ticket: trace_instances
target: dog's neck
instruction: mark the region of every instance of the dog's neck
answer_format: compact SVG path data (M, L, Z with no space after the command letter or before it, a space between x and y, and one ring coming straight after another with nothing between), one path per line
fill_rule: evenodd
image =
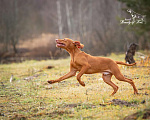
M66 51L70 54L71 58L71 59L74 63L74 58L76 54L80 53L82 51L80 49L75 47L74 49L66 49Z

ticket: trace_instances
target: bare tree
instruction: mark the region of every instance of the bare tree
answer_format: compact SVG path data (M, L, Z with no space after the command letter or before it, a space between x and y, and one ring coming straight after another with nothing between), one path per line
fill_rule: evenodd
M60 1L61 0L57 0L56 4L57 2L57 10L58 18L58 22L59 34L59 38L62 38L62 26L63 28L62 23L62 19L61 10L60 6L61 8Z
M68 0L66 0L66 8L67 20L69 32L69 37L72 38L72 30L71 23L70 12L68 2Z
M3 2L3 5L8 8L7 9L7 10L3 8L3 12L1 14L3 15L2 18L3 16L2 21L2 25L1 23L3 31L1 31L1 36L3 40L5 45L6 45L6 49L4 50L8 51L8 44L12 45L13 47L14 52L17 53L16 45L17 45L20 33L21 30L19 28L18 23L19 25L18 21L19 23L18 18L18 11L17 0L11 0L13 1L9 1L9 3L5 2L7 1ZM6 6L9 6L9 9L8 7ZM7 12L8 11L10 12Z

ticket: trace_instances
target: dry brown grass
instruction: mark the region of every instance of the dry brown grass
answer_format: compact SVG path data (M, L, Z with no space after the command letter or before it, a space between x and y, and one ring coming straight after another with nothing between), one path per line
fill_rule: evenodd
M136 58L137 63L137 67L131 67L119 66L123 74L134 80L136 86L139 91L139 95L134 95L132 87L127 83L121 82L117 80L113 77L111 80L119 86L118 92L112 97L109 97L113 90L110 86L103 82L101 78L101 74L82 75L82 79L86 85L84 88L78 82L75 77L66 80L59 83L54 84L50 85L46 81L50 79L55 79L65 74L69 71L69 63L70 59L53 60L33 61L28 61L18 64L0 65L0 119L46 119L66 119L75 120L82 119L89 120L93 119L102 120L106 120L110 119L113 120L122 119L129 114L137 112L149 107L150 103L150 86L149 81L150 77L149 70L150 63L144 63L148 66L141 66L140 59ZM136 104L133 106L123 106L111 104L111 99L119 99ZM125 55L117 55L113 54L109 57L115 60L123 60ZM43 69L44 67L49 65L56 66L51 69ZM12 74L14 75L12 83L9 82L10 77ZM141 103L144 99L146 103ZM26 79L30 77L32 79Z

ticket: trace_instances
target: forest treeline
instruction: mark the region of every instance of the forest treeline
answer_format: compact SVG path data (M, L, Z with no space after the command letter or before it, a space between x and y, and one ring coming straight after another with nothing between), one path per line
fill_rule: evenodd
M150 2L143 0L145 2L136 2L132 0L118 0L120 1L112 0L0 0L0 56L6 52L10 51L14 51L15 54L20 50L16 47L20 41L25 41L29 39L34 38L42 34L55 34L59 36L59 38L69 37L70 38L81 41L85 46L84 51L94 55L106 55L112 52L124 52L129 44L134 42L138 44L139 49L150 49L149 26L149 13L144 11L148 11L150 7ZM146 15L147 21L145 25L134 25L120 24L120 20L128 17L132 17L125 11L129 8L133 9L136 12L140 14ZM139 7L143 7L146 6L143 10Z

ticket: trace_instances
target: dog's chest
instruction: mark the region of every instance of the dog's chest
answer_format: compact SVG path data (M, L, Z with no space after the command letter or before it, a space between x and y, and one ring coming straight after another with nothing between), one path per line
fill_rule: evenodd
M74 62L71 62L71 67L72 67L78 70L79 72L81 70L82 66Z

